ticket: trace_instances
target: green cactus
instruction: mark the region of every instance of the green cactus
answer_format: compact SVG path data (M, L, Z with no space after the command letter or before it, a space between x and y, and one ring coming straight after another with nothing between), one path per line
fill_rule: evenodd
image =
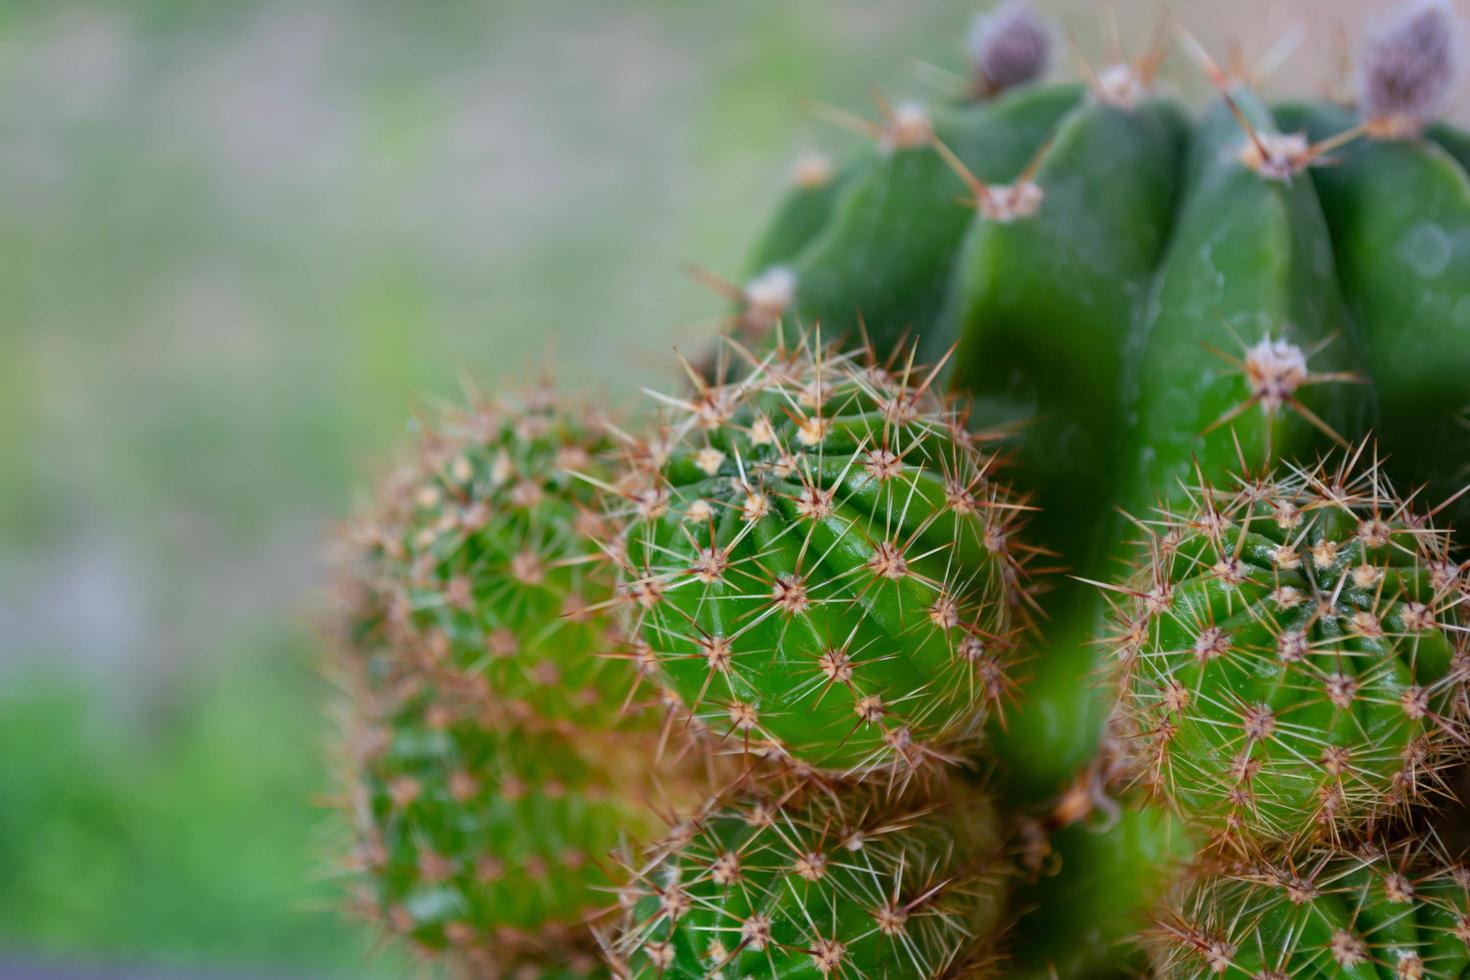
M1466 718L1470 656L1458 607L1465 601L1462 571L1449 557L1446 537L1389 490L1376 466L1360 463L1361 449L1333 466L1297 470L1279 479L1248 482L1230 491L1196 483L1191 504L1143 524L1148 555L1123 592L1115 647L1125 676L1120 703L1142 745L1144 779L1179 810L1230 846L1248 849L1264 841L1339 835L1344 827L1424 798L1441 784L1445 770L1470 741Z
M1470 873L1421 844L1351 851L1320 847L1288 860L1260 863L1222 872L1205 872L1183 893L1160 924L1155 942L1158 975L1165 978L1247 977L1251 978L1345 977L1360 978L1438 978L1458 980L1470 973Z
M890 352L906 336L934 340L948 289L949 271L970 216L955 202L967 189L935 147L940 143L970 170L998 184L1020 175L1059 119L1079 100L1076 86L1025 86L985 102L925 109L915 104L883 105L883 122L863 125L877 146L858 156L846 171L823 227L797 248L795 240L783 245L779 268L787 270L792 288L784 306L787 342L799 340L798 322L822 324L830 336L848 335L856 341L861 324L879 351ZM776 257L780 252L763 248L760 258ZM942 347L927 349L937 357Z
M993 809L985 797L956 783L937 801L866 783L716 801L659 844L633 872L633 883L624 891L625 924L610 945L617 973L631 977L703 978L711 976L760 977L839 976L849 978L979 976L1001 917L1005 882Z
M1337 151L1335 165L1314 171L1313 178L1331 228L1338 275L1363 338L1365 364L1380 402L1376 428L1389 472L1405 486L1427 484L1426 500L1437 504L1459 493L1467 478L1464 455L1452 448L1466 445L1465 409L1470 408L1470 251L1470 181L1464 161L1422 135L1453 81L1455 48L1448 6L1420 3L1408 9L1366 47L1360 73L1359 114L1326 105L1294 105L1277 110L1282 125L1302 129L1315 139L1361 122L1369 137ZM1470 523L1470 497L1460 497L1444 515L1454 525ZM1455 132L1440 126L1439 132L1452 141Z
M1027 553L1016 537L1022 509L994 479L995 459L963 431L963 417L931 392L932 374L885 370L867 361L805 347L764 357L738 382L702 386L690 399L669 399L667 418L647 442L636 447L615 506L627 529L625 601L634 614L639 661L655 664L663 681L702 725L738 746L851 776L884 769L904 776L922 766L953 760L976 739L987 711L1000 709L1009 694L1006 663L1025 618Z
M598 730L618 725L639 678L635 666L617 657L622 646L615 624L595 612L612 600L615 573L599 545L611 535L595 505L594 488L577 473L593 474L610 443L595 417L557 407L554 393L544 385L521 397L507 397L492 405L475 398L469 409L446 412L438 427L422 432L415 462L394 474L379 496L379 511L352 531L356 544L354 576L381 593L396 644L429 669L446 672L521 717Z
M460 413L423 438L421 459L385 488L378 513L353 539L344 616L355 728L348 757L363 905L395 932L481 976L592 971L590 919L614 973L630 976L967 976L990 973L1077 979L1140 971L1148 911L1200 846L1151 946L1160 975L1470 977L1465 874L1445 869L1421 841L1454 838L1453 810L1431 811L1470 754L1470 583L1445 523L1470 519L1464 453L1470 406L1470 136L1433 120L1455 69L1449 9L1431 0L1388 23L1364 49L1357 107L1293 103L1273 110L1185 36L1217 94L1198 120L1154 89L1162 46L1072 84L1043 84L1051 38L1025 5L1010 2L977 22L963 91L928 109L879 99L879 123L841 117L872 139L838 163L805 157L740 286L700 273L736 304L733 337L649 423L623 430L554 407L546 395ZM619 886L603 857L652 829L652 807L711 800L626 872L620 925L595 916ZM966 780L991 764L1032 880L1013 889L998 874L995 806ZM667 775L668 743L696 735L702 771ZM1341 848L1397 835L1422 843L1386 853ZM720 753L741 757L736 789L724 784Z
M449 953L452 963L478 977L529 968L590 974L599 962L587 924L606 912L611 884L606 855L630 836L650 834L655 822L652 811L628 795L628 783L645 760L626 743L622 757L589 758L588 748L550 730L530 731L489 711L472 692L438 686L416 673L373 694L358 692L359 727L353 740L351 807L358 837L356 906L425 953Z
M1120 410L1128 339L1150 290L1151 279L1172 225L1184 131L1183 120L1171 103L1101 90L1062 118L1032 183L1041 202L1036 213L1004 221L978 213L963 242L951 288L946 335L960 338L950 382L977 397L977 421L982 424L1022 423L1015 479L1036 493L1035 541L1066 559L1082 575L1101 574L1122 426ZM1046 611L1052 623L1047 653L1035 666L1017 722L996 734L1003 756L1028 760L1026 770L1011 773L1014 789L1038 797L1055 792L1093 753L1107 699L1086 684L1096 656L1091 644L1100 611L1089 589L1071 581L1045 598Z
M421 434L415 461L392 474L380 495L377 512L351 531L342 570L344 598L339 620L350 724L345 781L356 838L358 906L392 932L478 976L523 969L590 971L598 960L585 920L608 901L607 853L626 838L652 834L657 822L650 802L679 791L649 775L658 749L656 719L637 714L638 666L619 656L622 644L613 624L595 610L612 602L614 574L594 540L605 533L592 504L592 488L573 471L596 472L605 443L595 422L559 408L548 388L523 397L446 413L438 426Z

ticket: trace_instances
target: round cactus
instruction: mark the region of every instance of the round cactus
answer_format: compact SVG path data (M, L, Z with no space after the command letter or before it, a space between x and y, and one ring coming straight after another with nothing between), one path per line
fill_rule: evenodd
M1354 852L1319 847L1294 860L1254 865L1222 873L1205 873L1186 890L1160 926L1155 941L1159 977L1295 978L1313 976L1380 978L1461 978L1470 968L1470 873L1419 844L1389 849L1365 849Z
M594 488L578 474L596 472L598 457L608 446L601 424L588 413L559 408L552 390L543 386L521 396L446 414L439 426L421 435L416 462L395 473L379 496L380 512L354 530L356 553L352 576L381 594L395 643L427 668L448 673L521 717L583 728L608 728L618 722L638 681L634 666L618 658L619 642L615 627L594 612L613 596L615 572L596 543L608 534L593 505Z
M359 727L354 740L352 810L357 834L358 908L425 952L449 951L455 963L480 977L531 967L589 973L598 961L587 925L609 906L608 854L628 835L648 834L654 822L652 811L627 795L627 785L644 758L637 752L589 758L588 749L550 731L531 731L497 716L474 693L438 686L416 672L372 694L358 692Z
M813 787L781 797L747 796L728 803L717 802L679 827L646 858L623 893L626 924L609 946L617 972L632 977L704 978L714 976L938 977L956 975L962 963L973 977L992 950L989 943L1001 914L1005 877L997 860L1000 843L992 808L982 795L955 785L942 804L868 784L830 789Z
M947 759L977 736L988 711L999 708L1009 692L1005 663L1025 617L1026 551L1015 541L1022 509L993 479L996 460L965 432L961 415L929 391L930 379L804 348L762 359L740 382L703 386L691 399L674 401L665 425L636 451L620 505L628 522L626 600L634 614L639 660L654 666L697 721L741 744L827 770L857 775L886 767L904 774L929 761Z
M648 801L679 789L652 776L659 743L655 720L627 710L638 681L637 666L622 658L617 631L594 611L612 601L615 574L594 543L602 522L590 506L593 490L576 472L594 473L604 444L594 421L558 408L549 390L539 389L526 396L449 414L420 440L417 460L393 474L380 496L378 514L352 530L342 571L344 599L338 620L350 720L346 782L356 840L358 907L425 952L439 952L475 977L515 970L589 972L597 962L587 917L609 903L608 853L627 836L646 837L658 822Z
M1465 579L1447 551L1447 537L1392 494L1375 465L1360 465L1361 450L1334 467L1294 471L1280 479L1248 483L1231 492L1196 486L1191 505L1139 524L1147 533L1146 560L1122 592L1117 648L1125 673L1121 707L1142 743L1146 780L1183 812L1232 844L1329 832L1424 796L1470 739L1465 722L1470 659L1458 608L1465 600Z

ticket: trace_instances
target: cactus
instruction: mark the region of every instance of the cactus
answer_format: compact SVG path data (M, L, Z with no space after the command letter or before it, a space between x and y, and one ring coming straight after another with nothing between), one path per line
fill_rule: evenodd
M908 336L935 341L948 287L948 271L970 218L955 202L967 189L936 149L940 143L971 171L998 184L1022 173L1060 117L1079 100L1076 86L1022 86L991 101L927 109L911 103L882 104L880 123L853 121L875 144L852 163L821 229L801 244L785 238L782 250L762 249L759 258L780 263L793 285L790 301L782 307L788 344L799 340L796 322L822 323L829 336L857 338L860 324L885 357ZM943 346L925 348L926 358L936 360Z
M1467 477L1464 457L1448 447L1466 445L1465 412L1470 403L1470 303L1465 297L1470 275L1470 237L1461 232L1470 221L1470 181L1465 162L1421 134L1445 96L1454 74L1454 21L1447 4L1415 3L1370 40L1362 59L1358 115L1334 106L1297 104L1277 110L1283 125L1302 128L1313 138L1360 123L1369 136L1338 151L1336 164L1312 173L1332 235L1339 277L1362 336L1366 367L1381 403L1376 428L1391 473L1406 486L1427 484L1426 499L1437 505L1458 493ZM1444 514L1453 525L1470 523L1470 499L1459 497Z
M354 575L382 593L396 642L429 667L446 672L520 716L598 730L617 724L639 679L631 664L616 658L621 643L615 624L595 614L614 594L614 570L597 544L611 533L597 511L592 487L577 473L594 470L609 444L599 421L583 411L559 408L553 390L542 385L521 397L509 396L489 405L473 395L470 409L446 412L439 426L421 435L416 463L395 474L380 496L380 511L352 531L360 545Z
M996 459L963 431L963 417L932 392L933 373L891 372L871 363L805 345L757 360L739 382L704 385L690 399L670 399L666 418L649 440L630 448L631 465L615 503L615 519L627 523L625 601L633 613L639 660L656 665L662 679L703 726L755 751L850 776L886 769L902 777L930 763L951 761L978 736L986 711L1001 709L1010 689L1005 667L1026 612L1026 549L1016 540L1022 509L994 479Z
M1144 750L1147 781L1182 812L1233 847L1341 833L1344 827L1424 798L1441 784L1445 769L1470 742L1466 718L1470 658L1459 608L1465 596L1462 571L1449 557L1446 536L1392 493L1375 464L1362 464L1363 447L1336 463L1224 490L1198 483L1191 505L1142 522L1148 556L1122 593L1115 646L1125 674L1121 703Z
M421 459L385 488L378 513L354 538L342 621L355 727L348 756L363 903L392 929L478 975L587 972L595 924L611 971L625 976L967 976L984 973L1075 979L1138 970L1147 945L1162 975L1459 975L1467 969L1465 883L1425 843L1459 839L1444 797L1470 757L1470 584L1449 529L1470 519L1464 446L1470 423L1470 135L1435 120L1456 70L1455 24L1446 3L1424 0L1384 23L1363 48L1356 104L1264 104L1233 59L1228 72L1183 34L1216 93L1202 116L1191 116L1157 84L1163 43L1067 84L1044 83L1051 45L1043 20L1010 1L976 22L964 90L928 108L878 97L878 122L818 109L871 139L841 160L804 156L739 285L702 273L736 308L719 353L637 424L605 426L540 394L459 414L423 437ZM651 799L668 811L676 798L709 801L642 859L611 875L607 851L653 831ZM689 732L702 769L668 775L666 746ZM1020 852L1033 878L1013 889L998 874L998 851ZM1140 931L1153 903L1184 872L1156 935ZM621 885L622 916L598 916ZM970 781L994 767L984 795Z
M830 788L813 786L775 796L740 794L733 802L716 800L649 853L623 894L626 924L610 944L616 973L632 977L702 978L710 976L930 977L976 975L1001 916L1005 882L993 809L983 796L956 783L939 802L869 784Z
M599 961L586 926L606 910L611 881L605 856L628 835L641 836L653 829L652 813L627 795L628 770L645 764L639 752L592 760L586 747L550 730L533 731L493 715L472 691L454 690L412 674L374 694L358 693L359 730L354 740L352 809L358 835L357 866L361 873L355 902L361 911L428 954L448 952L456 965L479 977L529 967L591 973Z
M1313 976L1425 978L1461 978L1470 967L1470 872L1442 858L1429 845L1413 844L1343 850L1320 846L1296 857L1201 875L1181 896L1159 926L1155 940L1159 976L1167 978L1246 977L1291 978Z
M637 666L620 658L616 625L594 613L613 596L613 569L588 537L604 533L587 484L573 470L594 471L605 442L597 423L562 407L544 385L521 397L446 413L439 425L422 433L415 462L394 473L380 495L378 512L353 529L342 569L345 601L338 619L351 722L346 783L358 845L360 908L424 951L441 951L476 976L532 967L587 970L597 962L585 919L608 901L607 853L627 836L644 837L657 823L646 800L659 794L648 774L656 740L655 718L636 717Z

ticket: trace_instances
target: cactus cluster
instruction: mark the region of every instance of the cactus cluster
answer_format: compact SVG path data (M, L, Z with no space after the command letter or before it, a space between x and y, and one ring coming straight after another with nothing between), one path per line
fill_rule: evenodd
M1416 0L1366 36L1353 103L1264 101L1236 57L1225 68L1181 28L1180 46L1214 91L1200 113L1169 94L1164 32L1072 83L1050 83L1051 27L1027 5L1011 0L976 21L966 75L929 105L878 99L877 121L816 107L864 138L845 158L803 157L739 284L700 272L732 305L713 354L626 420L593 419L539 389L517 401L473 405L420 435L419 459L387 483L370 518L349 535L337 631L348 694L346 767L356 903L394 932L474 976L863 977L1347 976L1462 977L1470 966L1463 814L1449 803L1470 772L1470 571L1463 554L1470 470L1470 136L1438 120L1455 76L1458 28L1447 3Z

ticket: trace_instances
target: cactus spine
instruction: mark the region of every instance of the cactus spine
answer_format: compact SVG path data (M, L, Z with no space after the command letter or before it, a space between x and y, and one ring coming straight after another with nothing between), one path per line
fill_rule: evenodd
M1264 842L1335 836L1354 823L1423 798L1438 787L1456 751L1470 744L1466 720L1470 656L1461 627L1464 582L1447 549L1447 538L1392 494L1375 466L1361 464L1355 455L1334 467L1314 468L1224 492L1200 483L1191 506L1144 523L1148 558L1128 585L1118 618L1117 649L1126 674L1121 702L1145 751L1146 777L1159 793L1233 847L1248 851Z
M1160 976L1170 978L1229 976L1287 978L1318 976L1420 978L1460 978L1470 966L1470 873L1421 844L1389 848L1367 847L1355 850L1317 848L1289 861L1263 862L1201 877L1180 899L1177 907L1163 922L1155 940Z

